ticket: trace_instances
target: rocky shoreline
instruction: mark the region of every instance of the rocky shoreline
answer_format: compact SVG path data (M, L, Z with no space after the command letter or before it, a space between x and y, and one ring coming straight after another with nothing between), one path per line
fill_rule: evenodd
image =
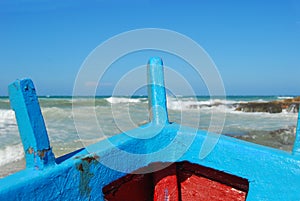
M253 130L247 133L235 134L237 133L224 133L224 136L225 135L243 140L259 144L266 146L273 147L279 149L281 149L287 151L291 151L294 143L296 130L296 126L288 126L288 127L270 131L263 131Z
M236 111L249 112L261 112L276 113L280 113L284 110L291 113L298 113L299 106L300 102L300 96L290 99L279 100L268 102L252 102L235 104L236 110L235 108Z

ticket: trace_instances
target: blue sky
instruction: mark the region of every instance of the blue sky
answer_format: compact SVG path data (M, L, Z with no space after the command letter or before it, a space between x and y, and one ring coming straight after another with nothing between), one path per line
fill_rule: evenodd
M0 0L0 95L7 95L7 85L18 78L29 77L35 82L39 95L71 95L76 76L84 60L93 49L106 40L117 34L135 29L146 28L160 28L173 30L188 36L202 46L212 58L218 68L224 82L227 94L232 95L300 95L300 1L294 0L276 0L264 1L256 0L240 1L202 0L170 1L146 0L142 1L94 0ZM126 72L117 68L107 75L107 80L114 80ZM107 94L111 92L113 82L103 86L100 94ZM197 93L201 94L201 85L195 79L191 83ZM175 62L165 60L165 64L172 64Z

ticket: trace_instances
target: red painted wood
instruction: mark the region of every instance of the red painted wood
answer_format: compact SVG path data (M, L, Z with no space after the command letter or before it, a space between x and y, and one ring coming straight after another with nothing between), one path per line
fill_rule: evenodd
M190 175L190 173L182 173L181 177L185 178L183 180L180 184L181 190L181 199L184 201L220 201L240 201L245 200L246 196L246 192L241 191L234 188L218 182L202 177L195 175Z
M156 201L179 201L178 183L177 178L176 164L172 164L172 165L162 170L153 173L152 176L153 176L154 190L153 200Z
M118 180L113 182L107 186L103 189L105 200L114 201L151 201L152 199L153 194L152 187L153 186L152 179L151 175L147 174L145 175L128 175Z
M226 186L231 186L234 188L239 189L245 192L248 192L249 186L249 182L245 179L238 177L237 176L228 174L224 172L198 165L187 162L177 163L179 173L184 172L190 172L190 174L194 174L203 177L208 178L211 180L219 182L228 185Z
M130 174L115 181L102 189L106 200L111 201L173 201L240 201L245 200L248 192L249 184L247 180L242 178L209 168L187 162L182 162L178 163L175 163L162 170L147 174L141 175ZM153 169L162 164L156 163L149 166L147 170Z

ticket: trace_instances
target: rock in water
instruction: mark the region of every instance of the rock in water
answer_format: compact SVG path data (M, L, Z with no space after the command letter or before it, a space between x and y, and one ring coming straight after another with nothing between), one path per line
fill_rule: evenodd
M299 104L295 103L292 104L288 106L290 107L287 108L287 112L292 113L298 113Z
M282 112L283 108L287 110L287 112L296 113L299 111L300 97L296 97L291 99L277 100L265 103L258 102L254 102L242 103L237 105L236 111L251 112L263 112L274 113L278 113Z
M250 103L243 103L239 104L237 108L236 107L236 111L251 112L260 112L277 113L281 113L282 111L281 105L279 104L274 103L270 102L266 103L248 102Z

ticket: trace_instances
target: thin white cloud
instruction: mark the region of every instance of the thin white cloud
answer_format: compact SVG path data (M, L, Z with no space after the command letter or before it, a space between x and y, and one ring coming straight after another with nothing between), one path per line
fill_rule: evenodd
M98 83L93 81L89 81L85 83L85 86L88 87L94 87L98 86Z
M86 87L97 87L98 86L98 82L91 81L87 81L85 84ZM105 86L112 86L112 83L108 82L103 82L105 83L101 82L100 81L100 85L99 83L100 87Z

